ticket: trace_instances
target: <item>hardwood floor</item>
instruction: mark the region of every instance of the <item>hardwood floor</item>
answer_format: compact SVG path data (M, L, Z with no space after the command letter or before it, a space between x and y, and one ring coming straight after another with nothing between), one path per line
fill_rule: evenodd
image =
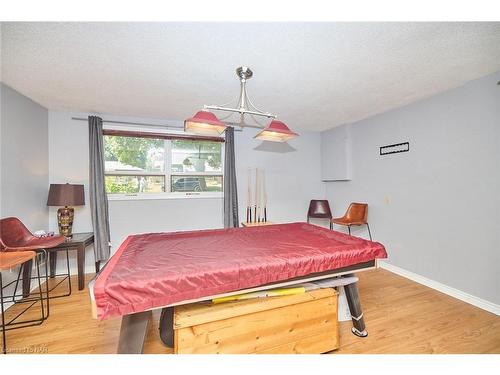
M384 270L383 269L359 273L359 289L369 336L365 338L359 338L350 333L351 322L341 322L340 349L333 353L500 353L500 317ZM50 318L39 326L7 332L7 348L15 352L80 353L115 353L120 325L120 318L100 322L91 318L90 301L87 288L82 291L74 290L71 296L51 301ZM144 349L145 353L172 353L171 349L164 347L160 341L157 327L159 312L155 312ZM18 307L13 307L7 312L6 317L14 313ZM77 281L75 276L72 282L76 289Z

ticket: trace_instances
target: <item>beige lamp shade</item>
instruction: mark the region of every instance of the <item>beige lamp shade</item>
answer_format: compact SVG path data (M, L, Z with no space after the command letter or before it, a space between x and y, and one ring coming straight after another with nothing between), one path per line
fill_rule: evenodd
M268 126L257 134L254 138L266 141L279 142L286 142L291 139L295 138L298 134L290 130L287 125L282 122L277 120L273 120Z
M50 185L47 203L47 206L80 206L85 205L84 192L84 185L76 184L71 184L67 183L65 184L52 184Z

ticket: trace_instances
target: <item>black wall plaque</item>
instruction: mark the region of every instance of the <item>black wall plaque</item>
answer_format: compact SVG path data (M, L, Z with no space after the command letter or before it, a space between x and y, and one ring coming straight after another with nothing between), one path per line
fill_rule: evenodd
M383 146L380 147L380 155L386 155L391 154L404 152L408 152L409 150L409 142L405 142L401 143Z

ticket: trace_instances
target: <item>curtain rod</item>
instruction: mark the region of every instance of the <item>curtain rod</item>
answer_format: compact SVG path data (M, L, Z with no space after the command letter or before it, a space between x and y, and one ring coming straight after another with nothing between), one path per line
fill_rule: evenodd
M183 126L161 125L163 124L142 123L136 122L122 121L110 120L106 120L102 119L103 123L108 123L121 124L130 125L147 126L151 126L168 128L179 129L183 129ZM74 117L70 118L73 120L82 121L88 121L88 118Z
M103 123L109 123L120 124L129 125L146 126L159 127L175 129L185 129L183 128L185 127L181 126L163 125L161 124L141 123L137 122L121 121L111 120L106 120L102 119ZM71 119L73 120L82 121L88 121L88 118L76 117L72 117ZM243 129L238 129L233 125L228 125L233 127L235 132L236 131L243 131Z

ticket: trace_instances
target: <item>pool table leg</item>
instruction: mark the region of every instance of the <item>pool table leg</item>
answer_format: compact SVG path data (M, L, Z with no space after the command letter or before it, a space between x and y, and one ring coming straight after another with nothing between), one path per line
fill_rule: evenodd
M354 283L344 286L344 288L350 312L352 318L353 326L351 330L354 335L361 337L366 337L368 334L365 325L357 286L357 283ZM352 274L347 276L353 276Z
M152 311L146 311L138 313L123 316L121 324L119 340L117 351L118 354L142 354L143 352L144 343L147 333L149 322L152 316Z
M173 307L162 308L159 325L159 329L160 337L163 343L168 347L173 348L174 346L173 322L174 309Z

